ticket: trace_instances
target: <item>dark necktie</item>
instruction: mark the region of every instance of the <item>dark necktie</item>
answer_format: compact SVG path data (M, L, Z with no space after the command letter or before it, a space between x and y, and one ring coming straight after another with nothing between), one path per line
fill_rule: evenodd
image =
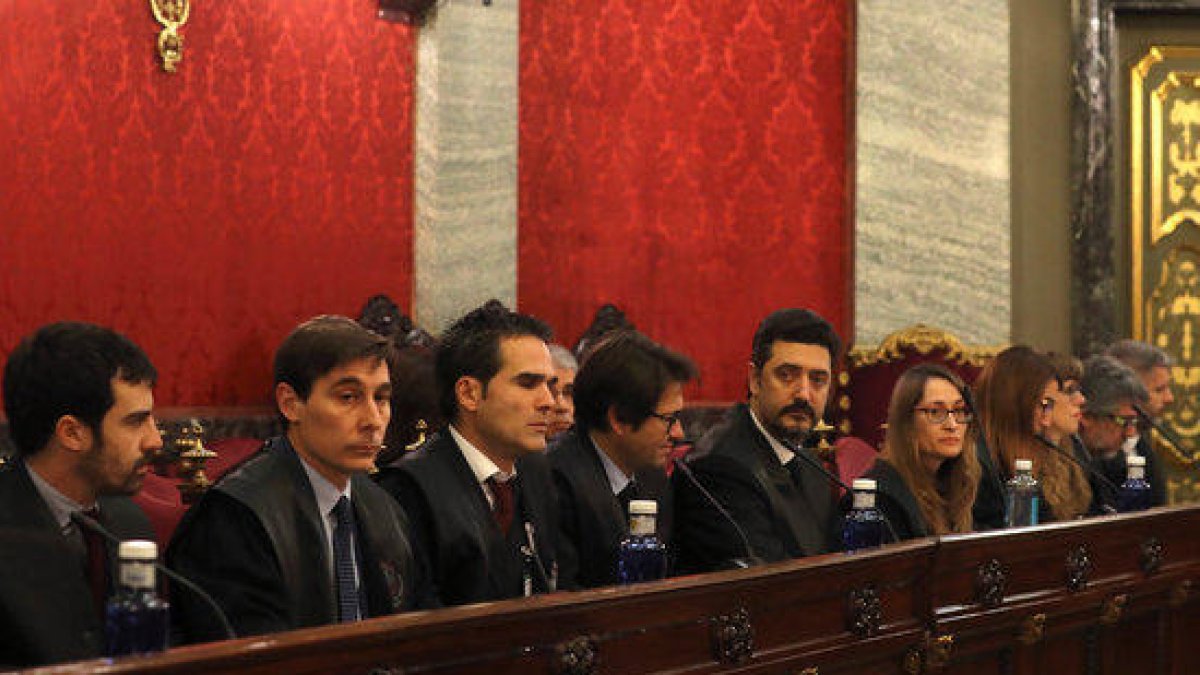
M487 479L487 483L492 493L494 500L492 507L495 521L503 533L508 534L514 518L514 492L513 480L500 481L494 476Z
M85 572L93 597L98 612L103 615L108 593L108 555L105 541L99 534L88 529L80 527L86 550ZM100 523L100 514L97 506L82 512L86 516Z
M335 518L335 525L333 533L334 566L338 597L339 621L344 622L358 621L361 617L357 586L355 579L355 569L352 551L355 526L352 504L343 494L335 505L332 512Z
M632 500L637 499L637 483L631 480L617 495L623 514L628 518L629 505Z

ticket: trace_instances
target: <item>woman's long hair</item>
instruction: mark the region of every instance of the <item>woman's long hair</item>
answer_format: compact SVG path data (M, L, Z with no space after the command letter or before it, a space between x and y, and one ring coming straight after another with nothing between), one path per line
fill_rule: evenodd
M1056 372L1049 359L1027 346L1019 345L1004 350L988 363L976 382L976 396L981 425L996 464L1002 476L1010 476L1016 459L1032 460L1035 477L1040 481L1043 496L1057 520L1068 520L1084 514L1091 500L1091 491L1081 469L1068 459L1048 448L1035 435L1035 412L1041 403L1046 383L1056 380Z
M944 379L961 392L964 387L962 380L946 368L933 364L921 364L907 370L898 380L893 390L889 406L888 423L882 456L895 468L914 496L922 516L932 533L939 534L970 531L972 527L972 512L981 470L974 449L974 425L968 425L964 436L963 449L958 457L946 460L936 474L931 472L922 461L915 423L916 407L922 400L927 382L932 379Z

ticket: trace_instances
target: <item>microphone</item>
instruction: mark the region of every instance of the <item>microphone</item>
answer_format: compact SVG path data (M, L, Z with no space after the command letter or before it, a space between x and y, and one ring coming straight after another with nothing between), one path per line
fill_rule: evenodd
M171 580L188 589L212 608L214 614L219 620L226 635L226 639L236 639L237 636L225 614L212 597L195 583L168 568L156 560L154 564L155 569ZM122 540L105 528L100 523L78 511L73 511L70 515L70 519L79 526L99 535L112 545L119 546Z
M524 528L527 539L527 544L522 546L523 553L534 560L545 582L548 592L555 592L557 589L557 563L553 563L554 575L548 573L538 552L535 541L535 528L532 522L524 521Z
M853 496L854 492L852 488L828 470L819 462L814 459L804 452L804 447L798 445L793 448L794 456L798 458L810 467L816 470L827 480L843 489L847 495ZM898 543L900 540L893 526L882 509L877 509L884 523L888 530L892 543Z
M733 527L741 542L746 554L744 558L735 558L730 561L736 569L743 569L762 564L763 560L758 556L741 526L717 499L702 485L688 466L681 458L677 458L672 461L676 469L685 475L689 483L701 493L709 504L713 506L729 524Z
M1052 442L1041 433L1035 433L1035 438L1042 444L1056 453L1072 462L1104 484L1111 492L1115 496L1120 494L1120 488L1093 466L1084 463L1072 453L1068 452ZM1101 507L1105 514L1114 514L1118 512L1114 507L1102 501Z
M1145 411L1141 404L1137 403L1133 403L1133 408L1138 418L1158 433L1165 440L1183 457L1191 456L1191 453L1184 450L1182 442L1174 432L1161 423L1157 421Z

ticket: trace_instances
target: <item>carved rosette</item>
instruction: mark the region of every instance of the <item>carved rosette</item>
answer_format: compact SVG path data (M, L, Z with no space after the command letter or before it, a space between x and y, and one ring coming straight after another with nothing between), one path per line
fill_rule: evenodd
M987 608L996 608L1003 602L1007 587L1008 574L999 560L993 558L978 566L976 573L975 588L975 598L978 603Z
M1148 576L1157 572L1161 567L1164 555L1164 547L1162 541L1156 537L1150 537L1140 545L1140 567L1144 574Z
M847 357L853 366L860 367L900 360L906 351L914 351L924 356L935 350L945 350L947 360L961 364L982 367L1003 348L999 347L967 347L955 336L939 328L922 324L915 324L887 335L877 349L853 348Z
M559 643L555 647L553 656L554 660L553 669L557 675L593 675L597 672L598 664L597 644L594 638L590 636L578 636L569 640Z
M865 587L851 591L848 600L847 630L861 638L871 637L878 633L882 620L882 610L881 601L875 587L870 585Z
M754 650L754 634L748 611L743 607L730 614L718 616L711 620L711 638L714 657L717 661L726 664L739 664L750 660Z
M1093 568L1089 549L1084 545L1079 545L1070 550L1066 559L1066 584L1069 591L1076 592L1083 589L1087 584Z

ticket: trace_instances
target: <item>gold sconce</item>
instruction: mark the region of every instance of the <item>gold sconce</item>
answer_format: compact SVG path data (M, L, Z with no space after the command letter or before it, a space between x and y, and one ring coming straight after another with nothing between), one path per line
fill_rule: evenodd
M158 36L157 46L162 62L163 69L168 72L176 72L178 64L182 59L184 37L177 32L187 21L190 13L190 0L150 0L151 9L155 18L163 27Z

